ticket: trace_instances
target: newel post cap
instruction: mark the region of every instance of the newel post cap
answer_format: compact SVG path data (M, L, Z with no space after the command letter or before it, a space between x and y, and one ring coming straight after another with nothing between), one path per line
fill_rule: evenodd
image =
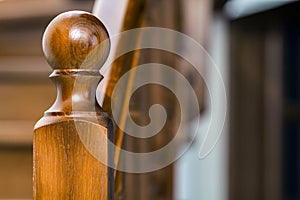
M108 33L105 27L99 19L90 13L82 11L70 11L61 14L54 18L47 27L43 36L42 46L45 57L50 66L54 69L75 69L92 70L90 71L98 70L102 67L109 54L110 48L110 42Z

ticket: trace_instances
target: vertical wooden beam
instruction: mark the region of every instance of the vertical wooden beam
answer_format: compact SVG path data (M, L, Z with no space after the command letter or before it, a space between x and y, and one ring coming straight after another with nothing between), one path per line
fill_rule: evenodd
M112 140L112 123L108 116L97 103L95 95L97 86L99 82L103 77L99 74L99 69L104 63L109 53L110 45L108 39L108 34L103 24L95 17L89 13L78 11L70 11L62 14L56 17L49 25L44 33L43 42L43 51L48 62L54 70L50 77L55 82L57 89L57 99L51 108L45 112L44 117L35 125L33 144L34 148L33 153L34 167L33 171L34 185L34 199L112 199L113 191L113 175L112 170L107 165L113 158L113 154L108 147L108 142L107 137Z
M165 145L174 135L174 123L176 115L174 111L177 105L173 95L160 87L151 86L142 89L134 96L130 102L131 111L136 114L132 118L139 124L144 124L148 121L147 110L153 103L158 103L168 107L168 122L164 130L155 137L151 139L138 139L125 134L121 131L122 127L115 132L116 138L116 145L131 152L150 152L161 147L164 143ZM115 189L115 199L145 199L172 199L173 191L173 167L172 165L160 170L145 174L124 173L120 172L116 172ZM153 26L169 28L176 30L180 30L180 12L178 0L170 2L165 1L157 1L138 0L134 1L129 1L127 7L123 23L122 30L124 31L135 28L140 28L144 26ZM131 69L141 64L154 62L161 63L171 66L176 66L176 56L157 50L139 50L139 42L140 38L134 38L134 41L120 41L117 48L122 48L130 43L134 42L137 48L137 50L122 56L115 61L111 67L111 71L106 89L103 106L108 112L111 108L111 95L114 88L119 79L127 72ZM126 93L130 93L131 89L130 83L128 83ZM135 80L134 72L131 72L131 81ZM115 158L116 164L118 164L118 155L116 151ZM132 165L138 165L141 163L132 163ZM131 163L128 159L125 161Z
M253 199L276 200L282 199L282 185L282 130L283 116L282 73L283 45L282 26L284 22L282 18L282 13L294 13L290 10L286 10L281 8L235 20L231 22L231 68L230 73L231 81L230 85L231 91L230 112L230 161L229 172L230 174L229 199L235 200L244 199Z

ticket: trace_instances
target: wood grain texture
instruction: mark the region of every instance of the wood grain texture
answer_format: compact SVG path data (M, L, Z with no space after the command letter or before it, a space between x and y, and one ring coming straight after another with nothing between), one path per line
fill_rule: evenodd
M78 126L83 126L86 130L86 132L97 131L101 131L102 127L91 123L84 123L78 124L74 119L44 126L35 130L34 135L34 195L35 199L108 199L108 167L104 164L100 162L87 150L79 136L78 130ZM99 151L106 153L107 157L107 142L104 140L102 146L99 146Z
M43 39L43 49L48 62L55 71L49 76L55 83L57 91L57 96L55 101L51 108L46 111L43 118L38 121L35 127L33 139L33 157L34 199L97 199L104 200L113 198L113 170L106 165L113 160L113 152L108 146L108 139L113 140L113 129L111 120L98 104L96 100L96 88L100 80L103 78L98 71L105 61L108 55L110 45L107 32L102 23L95 17L89 13L78 11L70 11L62 14L58 16L50 23L45 32Z
M43 37L43 51L48 62L53 69L81 69L98 70L104 63L107 58L110 48L110 43L108 39L108 34L103 24L95 17L87 12L79 11L70 11L57 16L49 25L46 30Z

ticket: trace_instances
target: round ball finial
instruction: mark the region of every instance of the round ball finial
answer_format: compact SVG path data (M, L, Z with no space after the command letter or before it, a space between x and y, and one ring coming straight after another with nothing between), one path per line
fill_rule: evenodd
M79 69L98 70L101 68L108 56L110 48L110 42L108 33L104 25L100 21L100 20L90 13L82 11L70 11L61 14L54 18L47 27L43 36L43 50L48 63L50 64L53 69Z

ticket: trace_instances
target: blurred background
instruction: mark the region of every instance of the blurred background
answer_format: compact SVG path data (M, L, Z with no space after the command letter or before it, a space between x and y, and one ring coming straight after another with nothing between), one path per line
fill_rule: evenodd
M175 27L167 26L183 32L192 37L205 47L218 67L225 83L228 100L228 115L221 138L211 153L203 159L199 159L198 155L203 137L203 130L208 126L210 114L209 96L201 85L199 93L204 102L200 122L199 135L186 153L170 168L168 178L157 182L165 185L164 190L149 190L154 199L197 200L293 200L300 199L300 11L300 1L256 0L151 0L153 7L164 1L164 8L181 11L177 12L164 11L176 15ZM55 87L48 78L51 69L44 59L41 47L41 40L44 29L54 16L62 12L76 9L92 11L101 0L95 2L91 0L0 0L0 199L32 199L32 130L35 123L53 102L56 94ZM162 20L158 15L164 12L149 12L147 16L149 21ZM204 70L211 83L217 78L207 66L203 65ZM157 183L144 181L144 188L150 188ZM195 86L203 81L193 77ZM199 125L191 122L191 128ZM220 88L213 88L217 93ZM142 196L138 199L149 199Z

